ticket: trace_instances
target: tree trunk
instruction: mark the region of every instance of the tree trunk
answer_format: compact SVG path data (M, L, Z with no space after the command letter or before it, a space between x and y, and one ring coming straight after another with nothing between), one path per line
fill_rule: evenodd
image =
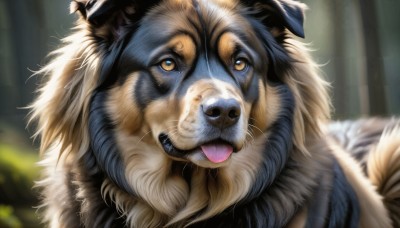
M366 76L368 87L369 115L378 115L383 116L387 115L387 111L384 70L380 45L379 28L375 2L374 0L358 0L358 5L362 26L362 32L364 40L365 66Z
M347 104L349 94L347 92L346 74L345 45L344 31L345 32L343 25L344 23L344 10L343 1L329 1L329 5L332 10L331 18L333 19L333 40L333 55L334 73L335 71L333 86L333 105L335 108L335 118L341 119L342 118L347 117L348 113L347 112L348 108L346 107L348 103Z

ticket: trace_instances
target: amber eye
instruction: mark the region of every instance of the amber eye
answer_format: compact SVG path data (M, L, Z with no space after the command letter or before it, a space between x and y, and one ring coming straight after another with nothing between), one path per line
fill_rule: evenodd
M170 59L166 59L164 60L160 63L160 67L165 71L172 71L176 69L176 64L174 60Z
M234 70L239 71L244 71L247 67L248 66L247 61L241 58L234 60Z

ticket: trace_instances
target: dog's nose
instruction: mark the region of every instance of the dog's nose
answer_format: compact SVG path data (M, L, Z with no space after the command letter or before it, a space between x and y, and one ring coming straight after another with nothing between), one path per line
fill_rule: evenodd
M230 99L223 99L211 98L207 100L202 104L202 110L207 121L211 124L216 127L223 128L229 127L238 122L241 112L240 105L238 101L232 98Z

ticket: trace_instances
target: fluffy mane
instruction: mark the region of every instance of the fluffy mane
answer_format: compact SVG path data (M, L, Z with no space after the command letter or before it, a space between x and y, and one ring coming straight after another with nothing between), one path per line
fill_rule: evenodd
M136 1L103 1L112 12L105 14L110 20L103 20L104 15L96 15L84 0L73 1L72 10L82 13L72 35L63 40L63 47L50 54L51 61L37 73L45 78L36 100L31 106L31 120L37 123L36 136L40 137L45 178L37 184L43 188L44 206L47 211L45 219L53 226L81 226L95 227L111 225L142 227L201 227L218 223L220 227L280 227L288 224L310 198L313 193L318 192L319 181L328 186L328 180L343 186L344 191L332 190L323 200L328 203L329 197L336 197L345 209L325 212L333 217L340 217L354 209L353 225L359 217L356 195L344 176L344 172L336 161L327 142L321 140L325 125L330 118L330 99L328 93L328 83L323 79L306 46L292 35L302 36L302 15L305 5L290 1L272 1L269 6L249 1L234 2L216 1L228 16L228 10L237 12L236 16L247 20L268 57L268 75L260 79L258 103L251 110L252 120L262 122L264 130L250 123L249 140L241 153L233 154L229 166L215 169L206 168L172 159L164 153L154 139L146 116L130 116L134 124L124 122L113 116L124 115L112 108L114 103L122 104L128 96L122 92L124 83L137 84L139 75L133 73L119 82L115 69L127 44L140 26L144 12L165 12L162 5L154 5L159 1L151 1L146 4ZM196 1L164 1L187 13L186 9L194 7L197 13L201 13ZM139 125L133 134L122 129L124 124ZM204 15L217 17L214 11L214 5ZM328 174L318 173L330 166L334 171ZM260 17L260 13L274 15L273 19ZM126 112L137 114L139 108L133 107ZM62 208L56 203L61 200L68 203ZM82 221L75 221L77 210ZM132 87L126 90L135 95ZM63 218L63 224L59 224L58 218ZM163 110L167 116L171 110ZM296 18L293 22L285 17Z

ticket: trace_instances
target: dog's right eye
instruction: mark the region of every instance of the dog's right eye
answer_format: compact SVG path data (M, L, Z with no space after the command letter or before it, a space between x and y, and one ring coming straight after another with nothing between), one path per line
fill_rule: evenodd
M176 65L177 65L174 60L169 58L170 59L166 59L162 61L161 60L160 66L162 70L167 71L167 72L172 71L176 69Z
M240 59L236 59L234 62L234 70L238 71L242 71L246 70L246 69L248 66L248 64L246 60L242 58L238 58Z

